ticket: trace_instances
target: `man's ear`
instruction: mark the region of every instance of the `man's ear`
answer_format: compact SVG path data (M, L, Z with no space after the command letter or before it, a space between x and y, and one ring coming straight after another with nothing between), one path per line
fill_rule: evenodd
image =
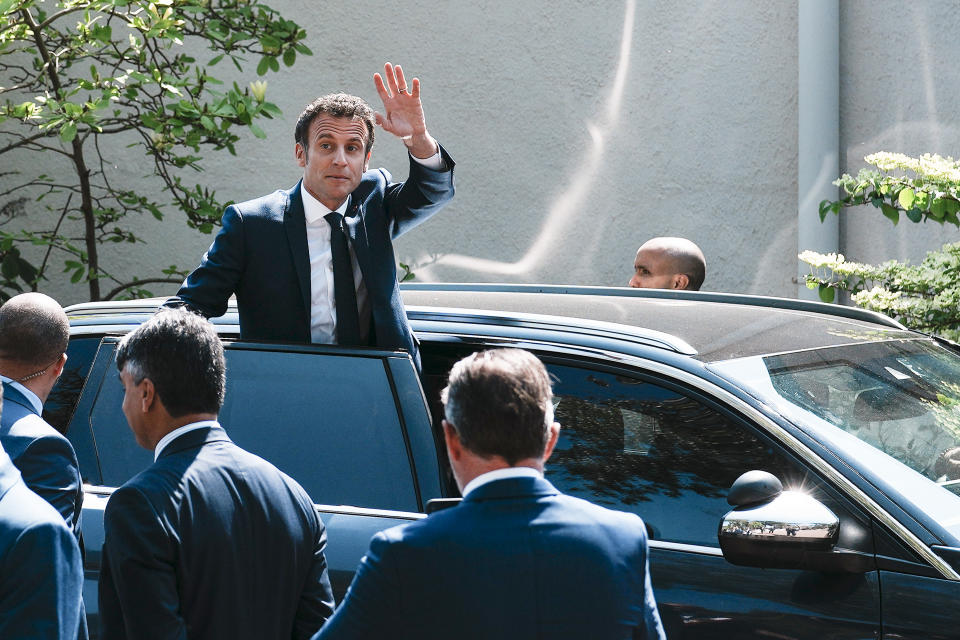
M67 360L67 354L63 353L59 359L52 367L52 373L55 379L59 378L63 371L65 364Z
M139 387L138 392L140 396L142 413L149 413L159 401L154 384L149 378L144 378L138 386Z
M364 172L368 170L369 163L372 153L372 147L371 149L367 151L363 167Z
M297 160L298 166L302 167L306 167L306 152L303 146L300 142L295 142L295 156Z
M684 290L688 288L689 284L689 277L685 274L676 274L673 279L673 288L675 289Z
M444 419L442 423L448 456L452 460L459 461L463 454L463 446L453 425Z
M561 426L558 422L554 422L549 429L549 433L548 440L545 447L543 459L545 463L551 456L558 439Z

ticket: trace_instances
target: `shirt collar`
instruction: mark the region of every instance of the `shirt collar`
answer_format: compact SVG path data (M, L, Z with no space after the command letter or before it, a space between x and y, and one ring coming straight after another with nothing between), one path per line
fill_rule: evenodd
M301 185L301 193L305 217L307 224L314 224L321 220L327 214L332 211L311 195L305 187ZM336 211L342 215L344 214L351 200L351 195L347 198Z
M8 384L22 393L26 399L30 402L37 415L42 415L43 406L42 403L37 395L29 389L20 383L6 376L0 375L0 379L3 383Z
M165 435L157 444L155 448L154 455L155 462L158 459L160 454L167 445L180 436L188 432L202 428L213 427L220 427L219 423L215 420L205 420L181 426Z
M493 481L507 478L536 477L542 478L543 476L541 472L531 467L520 466L497 469L480 475L469 482L464 488L462 492L464 498L471 492L481 486Z

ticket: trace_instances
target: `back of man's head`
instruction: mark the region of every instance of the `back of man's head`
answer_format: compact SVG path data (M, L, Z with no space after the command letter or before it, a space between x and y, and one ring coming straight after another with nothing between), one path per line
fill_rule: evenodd
M56 362L66 350L69 340L69 322L63 308L53 299L41 293L26 293L12 297L0 307L0 360L22 366L41 368Z
M223 346L212 324L205 319L184 309L166 309L159 312L122 340L117 351L117 367L121 372L126 367L135 385L147 378L152 381L158 397L169 415L174 418L197 413L218 413L223 403L226 379Z
M550 380L543 364L531 353L518 349L494 349L473 354L457 362L450 372L448 385L442 393L446 419L456 431L463 446L479 456L489 458L500 455L511 467L521 460L542 458L549 438L549 428L553 421L552 394Z

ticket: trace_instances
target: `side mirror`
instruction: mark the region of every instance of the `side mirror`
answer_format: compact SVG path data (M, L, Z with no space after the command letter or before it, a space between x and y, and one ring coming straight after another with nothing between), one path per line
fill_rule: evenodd
M873 559L869 554L833 549L839 537L839 519L829 508L807 494L796 491L783 491L780 481L774 475L761 471L752 471L744 474L733 484L727 500L737 507L725 515L719 526L718 537L724 557L732 564L757 567L830 571L864 572L872 569Z

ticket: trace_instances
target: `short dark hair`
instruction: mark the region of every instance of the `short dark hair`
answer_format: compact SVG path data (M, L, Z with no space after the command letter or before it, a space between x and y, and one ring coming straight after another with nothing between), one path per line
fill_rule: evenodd
M368 154L374 142L374 113L370 106L361 98L343 93L337 93L321 96L306 106L299 116L295 128L295 142L301 144L305 153L308 149L309 141L309 131L312 121L321 113L336 117L355 118L361 119L366 127L368 136L365 149Z
M441 396L445 409L446 418L456 431L462 444L473 453L486 457L501 456L512 466L521 460L542 457L549 437L549 427L553 421L552 393L550 379L543 364L529 352L519 349L493 349L472 354L456 363L450 371L448 383Z
M0 307L0 357L25 365L44 366L49 365L59 359L66 350L69 342L69 322L65 313L58 303L48 296L37 293L28 293L14 296Z
M689 254L685 254L677 258L678 269L680 273L687 275L689 282L687 290L698 291L704 282L705 276L705 264L702 255Z
M223 403L226 380L224 350L221 342L212 324L200 316L185 309L162 309L134 331L123 338L117 350L117 367L121 372L125 366L137 385L144 379L151 379L160 400L170 416L174 418L196 413L218 413Z

